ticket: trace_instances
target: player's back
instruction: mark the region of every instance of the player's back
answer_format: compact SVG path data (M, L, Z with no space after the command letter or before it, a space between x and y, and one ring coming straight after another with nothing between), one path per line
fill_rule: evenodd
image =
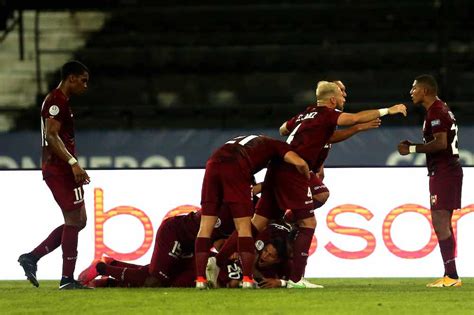
M328 142L331 136L334 132L337 125L337 120L341 112L337 110L323 106L314 106L307 109L298 119L300 123L296 126L288 137L287 141L295 152L299 154L308 164L313 171L317 171L319 156L324 147Z
M273 159L282 159L287 152L291 150L291 147L287 144L281 141L260 135L252 135L248 136L239 136L228 141L225 145L220 148L211 156L210 160L215 161L235 161L238 159L245 159L248 163L249 170L253 174L266 167L269 161Z

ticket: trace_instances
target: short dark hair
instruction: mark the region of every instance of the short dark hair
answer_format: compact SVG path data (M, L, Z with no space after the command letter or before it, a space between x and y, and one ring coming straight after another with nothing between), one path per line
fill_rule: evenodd
M287 257L287 245L285 240L279 237L271 239L267 242L267 245L270 244L274 246L280 259L286 259Z
M78 61L74 60L66 62L62 67L61 70L61 80L65 80L69 75L80 75L84 73L85 72L89 73L89 70L85 65Z
M435 95L438 94L438 85L436 80L434 77L434 76L427 74L422 74L415 78L417 84L421 84L428 88L431 92L435 94Z

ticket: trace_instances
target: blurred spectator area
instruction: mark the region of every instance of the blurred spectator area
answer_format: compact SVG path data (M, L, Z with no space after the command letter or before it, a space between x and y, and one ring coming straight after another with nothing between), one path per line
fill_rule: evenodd
M101 30L90 35L84 48L74 51L74 58L82 61L92 70L89 94L73 101L81 118L78 122L84 128L146 128L179 127L191 128L276 126L314 101L314 85L321 79L342 80L348 88L347 112L379 107L400 102L410 103L409 91L415 75L433 73L439 80L442 97L460 113L456 116L466 122L474 122L474 115L471 105L474 95L471 83L474 76L473 2L441 0L332 1L286 0L223 1L219 0L130 0L114 2L109 16ZM420 122L422 112L415 112L410 121L390 120L395 124ZM18 119L17 128L28 128L30 112ZM57 85L58 73L50 75L49 89Z

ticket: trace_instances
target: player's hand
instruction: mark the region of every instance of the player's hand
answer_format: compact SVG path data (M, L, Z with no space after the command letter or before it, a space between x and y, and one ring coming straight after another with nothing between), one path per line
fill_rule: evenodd
M270 288L280 288L281 286L281 281L278 279L269 278L265 278L257 284L261 288L269 289Z
M366 130L378 128L381 124L381 119L379 118L377 118L375 119L365 123L358 124L356 125L359 131L366 131Z
M299 172L305 176L309 181L310 177L310 172L309 167L307 163L303 161L304 163L296 165L295 165L298 171Z
M389 108L388 109L388 114L392 115L400 113L404 115L405 116L407 116L407 110L405 105L403 104L397 104L395 105L394 105Z
M410 153L409 150L409 146L413 144L410 141L406 140L404 140L398 144L398 151L400 155L408 155Z
M80 184L85 185L90 183L90 178L86 171L78 164L80 163L74 163L76 164L72 165L72 170L76 183Z

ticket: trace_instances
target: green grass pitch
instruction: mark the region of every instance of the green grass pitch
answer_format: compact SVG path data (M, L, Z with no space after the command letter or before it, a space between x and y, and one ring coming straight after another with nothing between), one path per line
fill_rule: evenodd
M236 289L224 289L197 291L196 289L161 288L157 289L128 289L118 288L75 291L58 291L57 281L40 281L40 288L34 288L26 281L0 281L0 314L52 314L56 313L71 314L223 314L368 314L441 314L445 313L458 314L474 314L474 278L465 278L462 288L426 288L425 284L433 279L370 278L372 279L320 279L311 281L325 285L324 289L301 290L293 289L248 290Z

